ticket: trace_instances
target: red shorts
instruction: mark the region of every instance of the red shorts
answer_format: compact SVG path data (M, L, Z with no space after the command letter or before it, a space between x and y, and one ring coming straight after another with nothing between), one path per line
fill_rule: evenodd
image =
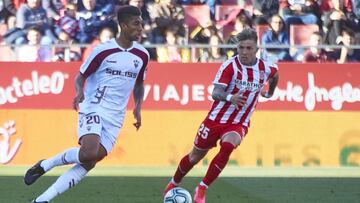
M194 143L195 147L199 148L200 149L210 149L217 146L216 145L217 141L222 138L223 135L229 132L237 132L240 136L241 141L246 135L249 128L240 124L223 124L215 122L207 118L206 118L200 126L196 136L195 139Z

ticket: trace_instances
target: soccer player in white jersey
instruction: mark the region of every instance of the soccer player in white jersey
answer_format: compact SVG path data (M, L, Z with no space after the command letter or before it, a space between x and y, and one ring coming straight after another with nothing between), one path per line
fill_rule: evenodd
M82 180L89 171L101 160L111 152L123 123L127 104L132 91L134 96L135 106L133 112L135 120L134 126L139 129L141 125L141 106L143 101L144 91L143 82L145 78L146 67L149 59L149 55L145 48L136 42L140 39L142 28L141 12L137 7L131 6L124 6L119 9L117 17L121 31L120 36L96 47L91 55L82 65L79 73L75 80L76 95L73 102L73 106L75 110L79 110L78 135L80 147L71 148L53 157L40 161L27 171L25 175L24 180L27 185L33 184L38 178L51 169L56 166L74 164L71 169L59 177L55 183L39 196L32 201L35 203L44 202L48 202L58 195L64 192Z
M195 190L194 199L195 203L205 203L205 196L207 188L211 185L225 167L233 150L241 143L247 133L250 122L250 118L256 106L259 96L270 98L273 94L279 78L276 65L268 63L256 57L257 47L257 34L255 30L249 28L244 30L237 35L238 45L238 54L222 64L213 82L214 88L212 95L214 101L212 107L204 121L201 124L196 135L193 148L190 153L182 158L173 177L165 189L163 195L171 189L179 185L182 179L192 168L196 164L204 157L211 148L216 147L217 140L220 140L220 150L212 160L205 176ZM263 87L268 81L269 87L267 91L263 90Z

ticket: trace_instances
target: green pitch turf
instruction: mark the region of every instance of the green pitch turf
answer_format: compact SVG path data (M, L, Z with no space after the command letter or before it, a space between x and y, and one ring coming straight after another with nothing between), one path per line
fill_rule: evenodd
M330 169L290 169L282 168L230 168L225 170L223 176L217 180L209 190L207 197L207 203L237 203L248 202L261 203L270 202L299 203L322 202L327 203L360 202L360 168L354 167L349 169L338 168ZM101 167L91 172L79 185L54 199L54 203L162 203L161 194L175 168L153 168L149 169L139 168L117 168ZM56 175L62 172L68 168L61 168L54 171L41 178L31 186L27 186L23 183L22 174L26 171L26 167L0 167L0 202L9 203L22 203L29 202L37 195L43 191L56 180ZM200 176L204 174L205 168L196 169L184 179L182 186L192 193L195 186L201 180Z

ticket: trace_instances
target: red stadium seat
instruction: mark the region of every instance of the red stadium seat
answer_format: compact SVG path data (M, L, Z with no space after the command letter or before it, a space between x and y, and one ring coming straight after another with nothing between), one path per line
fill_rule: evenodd
M230 18L233 20L235 20L236 16L240 13L241 10L243 10L243 7L236 5L216 5L215 10L215 19L216 21L225 20L229 18Z
M290 25L290 45L309 45L309 43L310 35L314 32L319 31L319 29L318 25L314 25L316 24L312 25Z
M236 18L239 13L243 11L243 7L236 5L216 5L215 10L215 19L217 22L217 26L220 30L221 29L225 39L227 38L234 29L234 23Z
M185 14L185 24L190 27L195 27L199 25L204 26L208 25L211 21L210 16L210 10L208 6L206 5L183 5L184 10Z
M269 26L267 25L257 25L256 27L256 31L258 35L258 44L261 45L261 41L262 41L261 39L263 35L269 28Z

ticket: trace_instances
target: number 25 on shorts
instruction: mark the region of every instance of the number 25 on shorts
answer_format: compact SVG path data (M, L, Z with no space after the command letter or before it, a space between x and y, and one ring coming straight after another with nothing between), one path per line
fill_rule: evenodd
M200 127L199 126L198 135L201 136L202 139L207 139L209 131L211 130L208 128L202 123Z

